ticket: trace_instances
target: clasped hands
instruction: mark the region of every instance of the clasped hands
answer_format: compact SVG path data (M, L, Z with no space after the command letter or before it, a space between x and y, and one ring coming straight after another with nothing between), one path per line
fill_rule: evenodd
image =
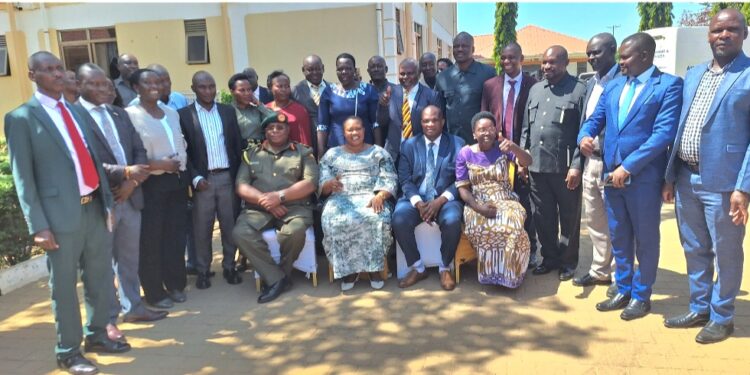
M128 199L132 194L136 187L143 183L149 177L151 170L150 165L139 164L127 166L125 172L126 179L119 185L113 188L112 191L114 200L118 203L122 203Z
M279 196L279 192L274 191L272 192L262 193L258 200L258 204L265 210L272 214L275 218L279 219L283 217L288 213L288 209L282 204Z
M428 202L420 201L415 204L415 209L416 207L422 220L430 225L432 225L438 215L440 210L444 204L449 200L442 195Z

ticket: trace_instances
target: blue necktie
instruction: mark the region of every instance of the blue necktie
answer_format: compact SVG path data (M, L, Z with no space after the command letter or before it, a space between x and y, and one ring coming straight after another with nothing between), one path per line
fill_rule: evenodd
M426 167L426 173L425 180L426 178L425 194L424 199L427 201L433 200L436 194L434 186L435 186L435 167L434 146L435 146L434 142L430 142L428 146L428 150Z
M636 87L639 82L637 78L635 78L630 82L630 86L622 104L619 109L618 118L618 128L621 130L630 108L632 102L635 95L635 91Z

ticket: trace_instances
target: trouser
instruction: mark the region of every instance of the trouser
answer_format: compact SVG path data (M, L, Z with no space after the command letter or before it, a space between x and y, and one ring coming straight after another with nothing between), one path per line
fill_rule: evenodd
M541 253L544 258L543 264L549 267L555 267L564 266L573 268L577 266L578 259L580 228L581 200L581 185L572 191L568 189L565 182L566 174L548 173L532 173L530 174L531 188L531 195L534 211L533 219L539 241L541 245Z
M128 200L122 203L116 204L114 208L115 222L113 233L108 237L112 244L112 259L113 267L117 280L118 288L113 287L113 295L120 298L113 298L110 310L110 323L114 324L117 320L119 313L126 314L142 314L144 310L140 293L140 282L138 274L139 258L139 245L141 230L141 212L133 207L132 202Z
M187 259L186 264L187 267L195 268L196 260L196 253L193 229L192 219L187 219L186 222L186 247L185 251ZM187 203L187 209L188 217L192 218L193 204L192 199L189 199Z
M222 269L233 269L235 264L236 247L232 239L232 232L238 212L239 201L234 191L234 182L228 170L215 174L211 174L205 177L208 183L208 188L202 192L194 191L192 217L196 254L196 268L199 273L209 272L213 256L212 245L213 230L215 219L219 221L223 254Z
M305 244L306 236L305 232L310 222L302 218L293 218L287 221L281 220L272 220L264 227L260 229L254 229L244 212L239 217L232 233L233 239L242 254L246 256L266 285L272 285L291 274L294 262L298 257ZM271 255L267 244L263 238L262 232L269 229L275 229L280 249L280 262L278 265Z
M409 266L421 259L418 249L414 230L423 221L419 214L418 210L412 206L411 202L405 199L401 199L397 203L392 218L392 226L396 239L402 250ZM461 202L455 200L446 203L442 206L436 219L436 224L439 226L441 234L441 245L440 250L442 258L442 265L447 268L453 260L461 235L461 229L463 214L463 206Z
M614 265L614 258L612 254L609 232L607 213L604 198L604 188L605 182L601 179L603 171L603 163L600 157L592 156L586 160L582 181L583 187L582 193L585 212L587 219L587 227L592 244L592 262L589 271L590 276L599 280L605 280L610 279L612 268Z
M531 191L530 182L525 182L517 175L514 186L514 190L519 197L519 201L525 210L526 212L526 218L524 222L524 228L530 240L530 260L534 261L537 250L537 234L533 219L533 211L531 197Z
M187 215L186 209L187 203L187 191L182 189L174 190L162 190L153 188L152 184L156 183L156 179L178 178L173 175L152 175L143 185L144 201L141 230L140 249L139 274L146 301L150 303L155 303L168 297L168 291L182 291L186 285L186 273L184 257Z
M691 173L687 168L682 167L678 172L676 184L676 211L681 242L685 252L690 290L690 310L697 313L710 313L711 320L721 324L733 322L735 308L734 303L741 286L744 258L742 244L745 233L745 226L732 223L729 213L731 192L709 192L702 187L700 175ZM716 276L714 283L714 272Z
M103 213L102 198L98 197L91 202L81 207L82 212L80 226L77 231L66 233L53 233L59 248L47 252L47 264L49 272L49 281L57 338L55 353L59 359L64 359L79 353L82 333L95 340L106 337L106 326L108 322L108 309L113 298L112 287L113 274L111 249L107 236L106 221ZM82 327L79 301L76 286L79 273L79 268L84 287L84 297L87 320L85 327Z

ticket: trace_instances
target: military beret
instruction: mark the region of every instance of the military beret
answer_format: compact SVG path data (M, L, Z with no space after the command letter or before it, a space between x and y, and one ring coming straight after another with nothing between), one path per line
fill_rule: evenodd
M275 112L270 113L265 117L262 119L261 126L262 130L265 130L267 126L271 124L272 123L288 123L287 120L287 116L283 113L273 111Z

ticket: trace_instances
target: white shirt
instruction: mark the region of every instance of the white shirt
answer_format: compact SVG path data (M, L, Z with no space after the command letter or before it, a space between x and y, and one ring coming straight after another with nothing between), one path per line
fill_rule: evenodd
M600 77L598 72L592 79L594 80L594 85L590 96L586 106L586 113L585 111L586 118L590 117L593 113L604 89L609 81L613 79L619 65L614 64L610 70L602 77Z
M81 196L87 195L95 191L98 186L93 188L86 186L84 182L81 165L78 158L75 148L69 134L60 110L57 106L57 102L62 102L68 110L78 133L84 144L87 146L86 141L81 129L74 116L70 106L65 102L62 96L58 101L37 91L34 94L35 98L42 104L42 107L49 116L63 139L69 151L74 164L78 182L79 192Z
M218 112L217 105L214 103L211 109L207 110L196 101L194 104L197 112L200 127L204 137L206 146L207 164L208 170L229 168L229 163L225 143L222 120ZM193 181L194 187L204 177L202 176L196 176Z
M511 77L504 73L503 98L503 108L507 102L508 96L509 95L511 86L509 81L512 79L515 80L514 87L515 88L514 95L515 95L514 100L514 110L518 102L519 94L521 89L521 85L523 74L521 71L516 77ZM503 117L505 113L503 110Z
M87 101L83 97L79 97L79 101L81 104L89 113L95 121L99 128L102 133L106 136L107 133L103 127L102 118L98 109L96 108L104 108L103 112L112 127L113 132L118 146L123 157L125 153L120 142L119 135L114 123L113 119L104 105L97 106Z
M438 138L431 142L426 136L423 136L425 143L425 160L427 160L427 155L429 155L429 146L430 142L434 143L433 150L434 158L433 162L437 169L437 164L438 152L441 139L443 135L439 135ZM410 198L410 201L413 207L416 207L416 204L423 201L420 195L426 193L426 178L425 178L419 188L420 194L415 195ZM449 201L455 200L452 193L446 190L440 196L444 197Z
M651 76L656 68L657 67L653 65L637 77L638 81L639 81L635 88L635 92L628 109L628 114L630 110L645 86L645 84ZM629 77L619 99L619 106L622 106L628 91L629 91L633 77Z

